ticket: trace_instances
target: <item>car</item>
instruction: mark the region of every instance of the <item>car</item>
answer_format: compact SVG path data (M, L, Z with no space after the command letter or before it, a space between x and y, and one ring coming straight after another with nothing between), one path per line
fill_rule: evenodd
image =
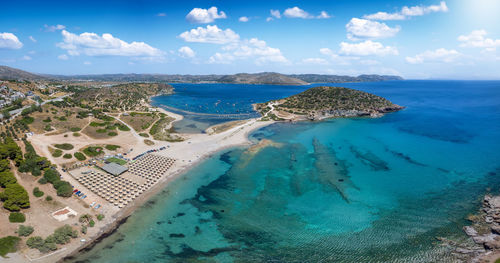
M85 195L81 197L82 200L86 198L88 196L86 195Z
M99 204L97 205L96 205L94 209L96 209L96 210L100 208L102 206Z
M78 191L73 194L77 195L81 192L79 191Z
M75 189L74 191L73 189L73 193L76 193L78 190L79 189Z
M95 201L91 203L90 206L91 208L97 203Z

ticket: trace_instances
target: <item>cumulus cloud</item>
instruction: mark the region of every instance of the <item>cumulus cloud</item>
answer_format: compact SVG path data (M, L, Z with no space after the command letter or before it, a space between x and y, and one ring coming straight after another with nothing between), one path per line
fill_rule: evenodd
M326 59L320 58L307 58L302 60L302 62L305 64L324 65L326 65L330 64Z
M58 59L61 60L68 60L69 58L66 54L62 54L58 56Z
M413 57L406 57L406 61L411 64L421 64L427 62L440 62L449 63L454 61L462 55L462 54L455 50L449 50L442 48L431 51L433 50L428 50L422 53L418 54Z
M460 46L463 47L467 47L484 48L486 52L487 51L492 51L496 50L497 47L500 47L500 39L496 39L486 38L487 32L484 30L475 30L470 33L471 34L466 35L462 35L458 37L458 41L462 42L461 43Z
M56 31L65 29L66 27L63 25L57 24L59 25L49 25L45 24L44 27L46 32L54 32Z
M160 58L164 56L164 52L143 42L134 42L128 43L111 35L112 34L107 33L100 35L93 33L86 32L79 35L71 33L65 30L62 30L63 42L58 43L57 46L67 51L69 55L76 56L83 54L89 56L121 56L149 58Z
M288 63L290 62L286 59L278 48L269 47L265 41L255 38L251 38L253 39L239 41L225 46L221 49L225 52L222 53L218 52L211 56L208 63L223 64L228 64L235 60L242 59L254 59L254 62L258 65L264 64L269 62L280 63Z
M407 19L414 16L420 16L431 13L436 12L447 12L448 8L445 2L441 1L439 5L421 6L416 6L410 7L404 6L399 12L391 13L383 12L379 12L372 14L363 16L365 19L376 20L402 20Z
M312 18L312 16L310 14L303 10L295 6L296 7L288 8L283 12L283 15L289 18L301 18L305 19L308 18Z
M13 33L3 32L5 33L0 33L0 49L18 49L22 48L23 45L19 40L16 35L12 34Z
M33 36L29 36L29 38L32 42L36 43L37 41Z
M316 17L318 19L327 19L332 17L325 11L321 11L320 13L321 14Z
M278 10L272 10L271 8L270 12L271 16L275 18L280 19L281 17L280 11Z
M368 40L363 42L357 43L352 43L342 42L340 45L340 53L345 55L364 56L374 55L378 56L393 55L399 55L398 50L394 47L389 46L385 46L379 42L375 42Z
M212 26L207 24L206 28L200 27L193 29L184 32L179 35L180 38L187 42L209 43L218 44L225 44L238 41L240 39L239 35L230 29L223 30L219 28L215 25Z
M370 39L385 38L392 37L400 31L400 27L396 27L392 28L383 23L367 20L366 19L352 18L348 24L346 24L347 36L350 40L366 39Z
M245 16L243 16L239 18L239 21L242 22L248 22L249 20L249 18Z
M26 55L25 55L20 59L23 60L28 61L33 59L29 56L27 55Z
M227 18L226 14L222 11L218 12L218 8L214 6L208 9L199 8L195 8L190 11L186 17L187 20L192 23L210 23L214 22L215 19L220 19Z
M179 48L178 53L179 51L180 56L186 58L191 58L195 57L195 53L191 48L187 46L182 46L184 47Z

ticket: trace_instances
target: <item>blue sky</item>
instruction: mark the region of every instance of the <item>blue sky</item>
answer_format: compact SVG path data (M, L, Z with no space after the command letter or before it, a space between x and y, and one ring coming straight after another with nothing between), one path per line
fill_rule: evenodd
M350 75L367 74L395 74L414 79L500 79L500 0L423 1L321 1L304 1L62 1L3 1L0 19L0 64L39 73L62 74L141 73L190 74L223 74L271 71L286 73L312 73Z

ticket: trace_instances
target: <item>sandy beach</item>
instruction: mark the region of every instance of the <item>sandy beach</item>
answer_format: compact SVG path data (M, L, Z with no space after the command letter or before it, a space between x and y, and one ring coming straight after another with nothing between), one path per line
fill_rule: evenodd
M36 134L29 139L39 154L48 158L52 163L61 164L61 159L53 158L48 149L51 144L64 142L74 144L74 152L88 145L107 144L121 145L123 150L129 150L128 156L133 157L152 149L157 149L161 147L166 147L164 151L155 152L154 154L176 159L174 164L161 179L150 188L122 209L115 207L86 188L67 172L63 172L59 164L58 168L64 180L68 181L77 188L85 191L88 197L84 200L74 198L62 199L63 202L68 200L70 205L79 215L89 212L88 203L95 201L103 205L102 212L107 217L93 228L89 228L88 232L85 236L75 239L55 252L44 255L37 254L27 248L14 254L9 254L9 258L0 259L1 262L56 262L75 255L82 250L90 247L115 229L141 205L176 178L205 159L222 150L237 146L251 145L247 135L257 129L270 125L274 121L260 121L256 119L249 119L231 128L218 133L208 134L179 134L186 140L173 143L153 140L155 144L151 146L144 144L144 138L140 136L133 130L108 139L94 139L84 135L80 137L65 136L63 134L48 136L41 134ZM172 117L177 121L181 120L184 116L158 108L158 110ZM81 242L83 237L86 241ZM70 224L74 222L64 222Z

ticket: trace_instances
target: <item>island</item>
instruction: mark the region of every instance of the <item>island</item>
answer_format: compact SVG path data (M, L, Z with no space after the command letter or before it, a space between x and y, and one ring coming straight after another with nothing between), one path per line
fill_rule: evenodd
M270 101L265 103L254 104L254 109L262 115L263 120L272 120L281 121L286 120L290 121L321 120L330 118L347 117L361 117L365 116L374 117L379 117L386 113L398 111L405 108L395 104L386 99L373 94L357 90L339 87L320 86L311 88L301 93L283 99Z

